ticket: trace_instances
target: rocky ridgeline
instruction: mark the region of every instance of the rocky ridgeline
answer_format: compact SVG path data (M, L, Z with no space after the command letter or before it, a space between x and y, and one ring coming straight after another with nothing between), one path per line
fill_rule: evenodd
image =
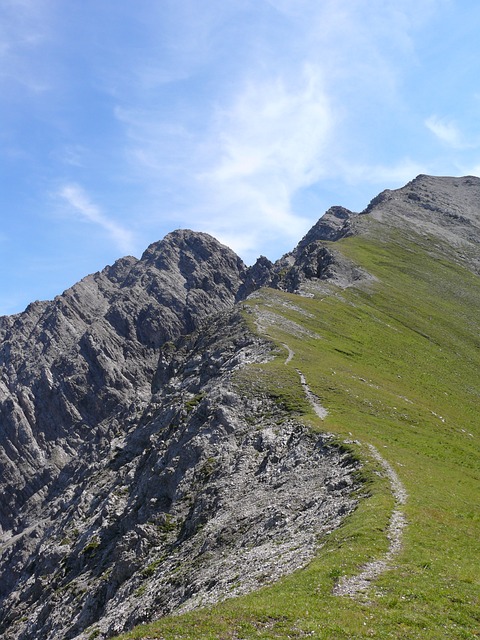
M269 398L243 397L231 382L232 373L247 362L261 362L272 357L270 344L251 334L235 309L253 275L233 252L206 234L178 230L147 249L140 260L128 257L81 281L52 302L31 304L22 315L1 318L0 463L2 554L0 565L0 634L7 639L87 637L97 630L105 637L147 619L248 591L304 564L313 556L318 533L336 525L353 504L349 496L353 466L346 465L344 456L321 439L312 437Z
M301 293L325 279L344 287L362 283L370 276L340 255L334 243L345 236L399 228L456 248L459 258L476 272L478 265L480 180L473 178L432 178L421 176L401 190L382 192L361 215L333 206L292 252L274 264L262 257L250 269L231 251L203 232L177 231L149 247L140 260L128 257L83 280L51 302L34 302L22 314L0 318L0 546L0 635L11 640L106 637L145 620L188 609L251 590L305 564L313 556L319 535L334 528L354 506L351 496L355 465L325 437L313 436L274 399L237 386L236 373L248 363L262 363L273 356L271 345L248 330L237 305L262 285Z
M232 307L245 266L233 252L205 234L180 231L168 235L164 240L149 247L140 260L124 258L99 273L86 278L52 302L31 304L23 314L0 319L0 361L1 371L0 394L0 472L2 495L0 510L0 525L4 531L18 532L43 512L47 489L65 469L78 470L79 463L97 458L132 412L141 410L151 395L150 384L157 365L159 347L166 341L193 330L207 314ZM70 470L61 475L66 479Z
M312 559L320 533L333 529L353 506L351 493L353 463L327 439L312 435L271 398L247 394L231 380L234 372L249 362L260 362L272 357L270 344L250 334L240 314L222 314L203 329L162 349L149 403L103 448L101 458L86 461L80 474L74 473L61 492L51 491L40 520L9 540L4 547L3 571L17 578L4 602L4 638L85 638L98 629L102 638L138 623L174 611L181 611L253 589L299 567Z

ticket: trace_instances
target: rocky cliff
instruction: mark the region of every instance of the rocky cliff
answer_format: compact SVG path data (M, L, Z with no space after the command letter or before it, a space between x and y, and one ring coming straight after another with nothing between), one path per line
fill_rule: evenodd
M230 250L206 234L178 230L147 249L139 261L129 256L80 282L51 302L34 302L20 315L0 318L0 529L0 635L13 640L108 637L139 622L249 591L299 567L312 558L320 535L334 528L353 507L356 464L326 436L312 435L292 409L238 377L248 364L260 365L277 355L274 346L248 328L241 301L263 285L311 296L310 285L327 280L342 287L362 284L371 277L336 250L334 243L353 234L381 233L379 229L411 232L438 252L455 246L455 258L479 273L480 180L476 178L434 178L421 175L402 189L382 192L361 215L336 206L328 211L293 250L274 264L262 257L250 269Z
M245 267L238 257L207 235L181 231L168 235L164 240L149 247L140 260L124 258L99 273L87 277L52 302L31 304L23 314L0 319L0 361L1 371L0 394L0 468L3 498L0 508L0 524L3 530L17 530L42 512L44 492L71 462L75 466L78 460L95 459L134 409L140 411L150 397L151 380L157 365L159 347L166 342L192 330L209 314L232 306Z
M354 505L348 495L354 465L345 464L345 456L320 437L315 438L271 398L242 395L232 382L232 373L246 364L271 359L273 346L252 334L234 306L250 274L239 258L207 234L177 231L149 247L140 260L128 257L87 278L51 302L31 304L22 315L1 318L0 464L2 548L0 591L1 603L0 632L4 638L75 638L94 625L105 637L151 617L248 591L304 564L312 557L319 533L334 526Z

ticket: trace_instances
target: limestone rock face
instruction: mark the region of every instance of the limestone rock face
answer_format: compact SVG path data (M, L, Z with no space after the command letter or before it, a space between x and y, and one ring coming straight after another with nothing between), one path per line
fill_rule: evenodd
M265 282L273 266L266 258L261 269L249 271L234 253L206 234L178 230L147 249L139 261L129 256L86 278L51 302L32 303L22 314L0 319L0 526L0 636L11 640L107 637L146 620L252 590L305 564L314 554L318 534L336 526L355 504L350 497L355 466L325 438L314 437L270 398L242 392L233 382L234 373L248 362L260 363L272 357L272 346L249 331L234 303Z
M0 319L0 484L2 495L0 507L0 526L2 530L15 532L42 512L44 493L55 479L62 483L61 470L76 466L78 459L96 458L128 415L141 409L150 398L150 384L158 361L158 350L162 344L194 329L208 314L232 307L246 267L237 256L208 235L178 230L147 249L141 259L125 258L100 272L87 277L50 303L33 303L23 314Z
M312 243L316 241L335 241L352 233L352 222L357 214L340 206L333 206L325 213L298 244L297 250L300 250Z
M172 612L179 612L253 590L305 565L314 556L319 535L335 528L355 504L350 494L356 486L353 473L358 466L324 436L313 435L278 403L235 381L235 373L249 363L260 363L272 358L272 345L249 332L242 315L233 309L213 316L195 332L165 344L157 353L157 365L152 373L148 400L134 402L110 424L106 418L98 429L108 429L107 436L84 448L62 468L60 475L44 485L23 508L24 519L17 519L16 529L5 533L2 543L2 613L0 632L4 638L27 639L108 637L141 622Z

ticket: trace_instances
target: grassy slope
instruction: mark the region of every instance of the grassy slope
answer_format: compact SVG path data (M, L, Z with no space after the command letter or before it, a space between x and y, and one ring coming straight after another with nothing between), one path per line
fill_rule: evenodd
M410 494L405 510L409 523L395 568L382 575L372 586L367 597L355 599L330 595L337 576L356 573L362 563L378 556L388 547L385 533L393 503L388 482L377 474L372 460L364 471L370 495L341 528L329 537L310 566L250 596L228 601L214 608L164 620L135 630L127 638L332 638L480 638L479 568L480 564L480 456L480 313L480 279L444 258L449 248L397 232L382 241L357 237L336 244L345 253L380 279L367 289L332 290L331 295L306 299L274 291L249 304L263 306L270 299L291 301L312 315L308 316L277 303L277 311L321 335L321 339L296 337L272 326L270 336L293 349L296 357L285 367L284 354L266 370L251 370L251 376L297 409L305 408L295 367L302 370L310 386L330 412L323 424L307 411L305 418L313 427L337 433L341 440L348 438L375 445L396 470ZM368 460L368 451L361 445L357 452Z

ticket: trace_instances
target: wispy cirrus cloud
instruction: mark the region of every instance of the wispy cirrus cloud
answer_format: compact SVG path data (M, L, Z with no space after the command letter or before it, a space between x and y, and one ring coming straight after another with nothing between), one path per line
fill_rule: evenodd
M20 86L33 93L40 93L49 88L48 74L41 72L37 63L40 56L41 59L42 48L49 37L48 17L50 13L50 8L44 0L6 0L0 4L0 82L6 82L10 92L13 85Z
M210 221L211 231L222 236L230 226L230 236L238 235L242 228L255 229L258 235L283 235L291 240L297 238L306 229L307 221L292 210L292 198L297 190L318 180L325 171L325 153L336 122L318 69L307 65L298 79L279 77L247 82L235 97L231 104L218 109L211 128L210 143L216 154L206 169L198 172L196 178L204 193L214 194L216 219ZM259 240L251 233L252 244Z
M133 252L135 243L133 233L103 213L101 209L91 201L88 195L83 188L76 184L66 184L59 190L58 194L82 219L99 227L106 233L119 250L126 253Z
M405 109L400 96L401 67L415 58L413 32L443 0L425 0L412 14L413 0L386 0L381 9L364 0L346 8L331 0L267 0L246 30L231 30L232 20L248 20L248 4L231 6L227 19L204 18L201 30L201 60L213 60L208 44L219 52L225 43L222 33L229 33L229 51L235 50L236 56L226 57L228 68L219 56L216 73L227 68L229 81L210 85L208 94L203 83L191 103L183 98L176 110L165 112L159 99L151 106L119 103L114 113L126 134L126 153L132 172L163 200L156 214L164 220L175 217L208 231L229 244L247 259L275 244L289 245L312 224L311 214L298 206L303 191L333 180L351 187L365 182L387 186L409 180L426 167L411 158L407 150L393 158L376 156L376 146L385 145L385 122L375 115L389 110L399 114ZM199 69L191 46L188 64L182 55L182 82L195 81ZM178 79L161 88L176 95ZM168 190L176 192L176 199L168 212ZM156 84L141 82L142 91ZM139 79L145 75L137 68ZM149 66L147 75L156 71Z
M436 115L433 115L425 120L425 126L443 143L455 149L465 149L478 147L480 142L476 141L467 140L460 128L455 121L446 118L442 118Z
M335 117L324 88L319 68L306 64L300 73L257 74L249 73L230 96L218 101L201 128L191 129L181 122L164 122L155 111L116 108L116 117L126 129L129 141L128 156L134 173L160 190L162 182L184 197L182 215L184 220L191 219L195 226L212 233L248 258L255 258L264 243L283 237L289 244L305 231L310 222L292 209L292 198L297 190L318 180L324 171L327 145L334 127Z

